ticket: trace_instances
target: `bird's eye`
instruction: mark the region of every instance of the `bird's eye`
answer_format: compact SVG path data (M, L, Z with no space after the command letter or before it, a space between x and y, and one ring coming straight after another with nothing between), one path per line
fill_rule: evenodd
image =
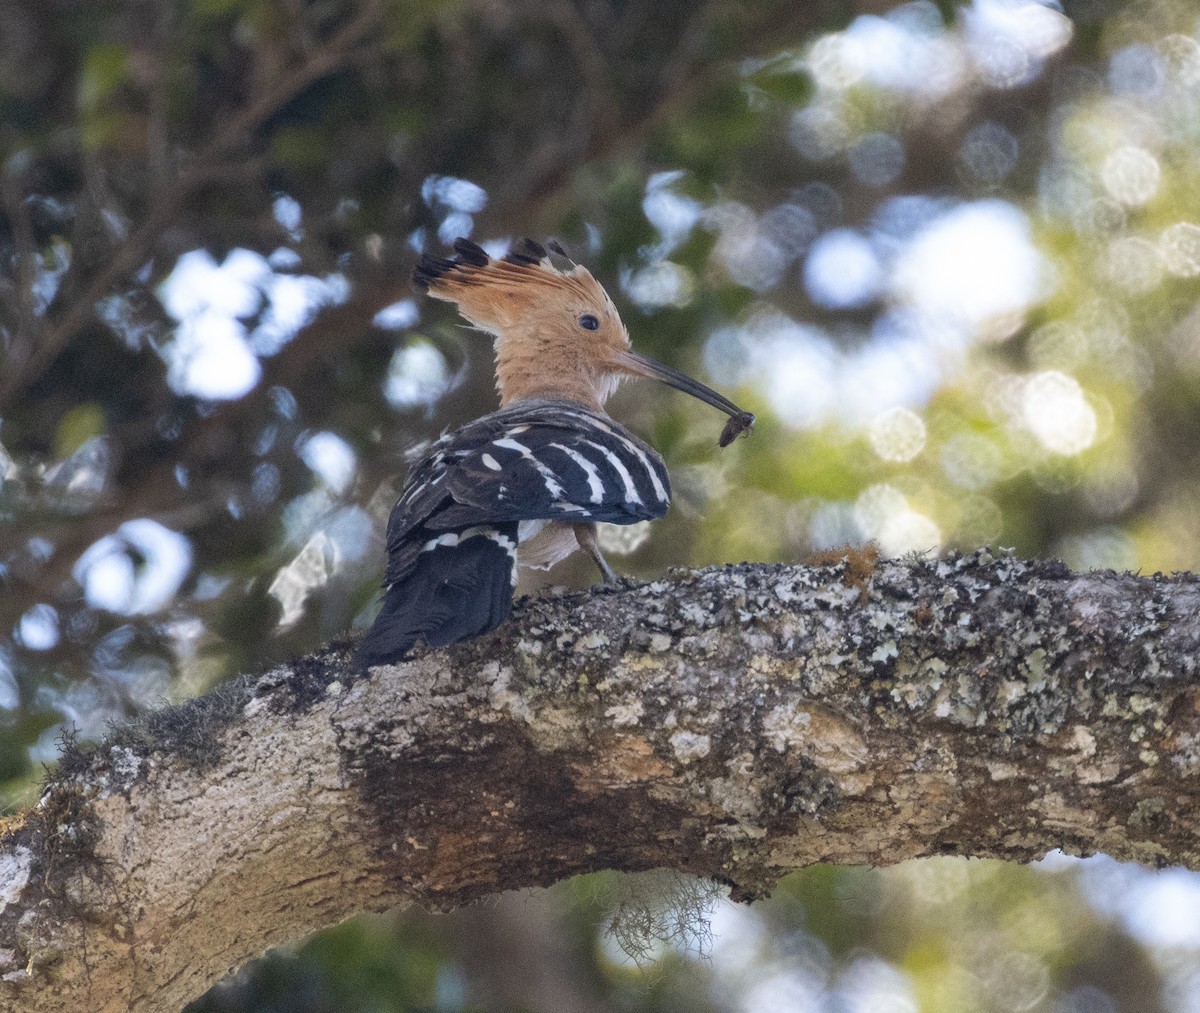
M585 314L579 317L579 325L587 330L592 331L598 330L600 325L597 317L592 314Z

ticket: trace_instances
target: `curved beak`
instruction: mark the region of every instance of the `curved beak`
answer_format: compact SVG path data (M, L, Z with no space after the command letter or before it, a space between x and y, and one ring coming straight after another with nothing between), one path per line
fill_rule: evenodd
M743 410L719 393L689 376L651 358L627 349L620 354L621 365L632 375L656 379L701 400L727 414L730 418L721 434L719 445L724 448L737 437L749 433L755 422L755 415Z

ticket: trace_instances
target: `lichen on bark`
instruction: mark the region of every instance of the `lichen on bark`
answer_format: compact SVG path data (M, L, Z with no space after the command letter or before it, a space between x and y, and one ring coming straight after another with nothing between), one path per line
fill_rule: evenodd
M741 900L760 896L786 871L819 861L877 865L947 852L1028 861L1054 848L1198 868L1196 771L1200 766L1200 583L1196 578L1072 573L1056 562L1028 562L983 551L962 557L865 563L861 557L817 567L753 564L670 575L600 593L552 594L519 605L512 621L484 638L358 674L350 643L338 644L192 703L148 716L86 751L72 751L46 788L42 804L0 830L0 1010L141 1009L180 1007L244 959L354 913L411 903L446 909L498 891L597 869L673 868L725 882Z

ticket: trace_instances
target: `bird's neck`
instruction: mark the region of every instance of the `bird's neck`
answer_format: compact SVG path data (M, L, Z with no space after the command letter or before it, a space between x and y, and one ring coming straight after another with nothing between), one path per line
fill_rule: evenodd
M603 412L603 405L616 387L616 378L608 375L595 375L581 363L564 356L550 356L536 350L520 351L500 346L497 356L497 384L502 408L518 400L533 399L565 400L575 402L595 411Z

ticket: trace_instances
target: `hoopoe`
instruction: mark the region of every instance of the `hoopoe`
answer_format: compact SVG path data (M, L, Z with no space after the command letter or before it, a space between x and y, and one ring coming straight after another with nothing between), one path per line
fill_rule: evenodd
M698 381L631 349L629 336L608 293L582 265L559 271L539 243L522 239L504 259L493 259L478 245L460 237L452 260L421 256L412 276L415 286L437 299L453 302L471 325L493 335L500 409L441 437L416 459L388 523L386 591L381 611L358 651L362 663L377 664L401 659L419 638L431 645L444 645L486 632L509 617L518 566L546 569L580 548L590 554L608 584L617 580L597 544L596 522L627 524L662 517L670 502L669 478L661 455L606 415L603 404L625 377L653 377L715 406L730 416L719 443L724 446L754 425L754 416Z

